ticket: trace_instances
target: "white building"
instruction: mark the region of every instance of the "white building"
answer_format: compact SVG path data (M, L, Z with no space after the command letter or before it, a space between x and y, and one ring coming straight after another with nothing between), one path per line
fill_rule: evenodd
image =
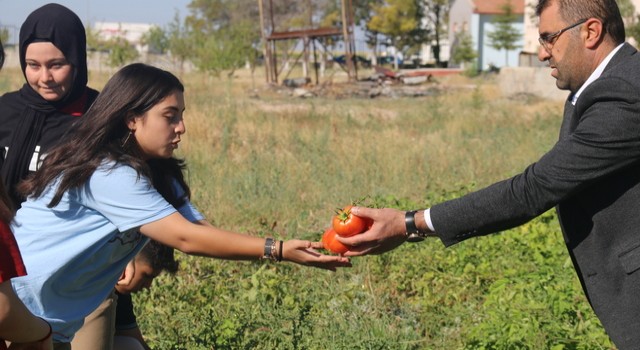
M518 66L518 55L526 40L524 35L516 42L517 49L506 53L502 50L496 50L489 45L488 34L495 30L494 18L504 14L504 6L510 3L512 13L514 17L513 27L523 33L526 19L525 10L525 0L453 0L449 16L449 33L448 38L452 50L457 45L456 35L461 32L465 32L470 35L477 55L477 67L482 70L486 70L492 67Z
M93 29L96 30L101 40L109 40L115 38L123 38L133 45L134 45L138 52L145 53L149 50L147 46L142 44L142 38L146 33L150 31L153 25L149 24L137 23L104 22L103 22L97 22L93 25Z

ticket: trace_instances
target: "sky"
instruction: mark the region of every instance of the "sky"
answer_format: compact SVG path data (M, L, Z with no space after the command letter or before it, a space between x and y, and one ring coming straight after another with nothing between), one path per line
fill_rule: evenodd
M16 40L20 26L30 12L47 3L56 2L69 8L79 16L85 26L97 22L122 22L154 24L163 27L172 22L176 13L182 18L188 14L187 6L192 0L57 0L53 1L29 0L0 0L0 26L9 28L12 35L11 41Z

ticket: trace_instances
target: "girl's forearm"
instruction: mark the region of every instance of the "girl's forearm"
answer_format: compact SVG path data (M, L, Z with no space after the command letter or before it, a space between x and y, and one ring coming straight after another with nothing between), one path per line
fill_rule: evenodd
M178 212L164 218L140 227L140 232L155 240L188 254L232 260L258 260L264 252L265 238L256 237L216 228L205 222L192 223L183 218Z

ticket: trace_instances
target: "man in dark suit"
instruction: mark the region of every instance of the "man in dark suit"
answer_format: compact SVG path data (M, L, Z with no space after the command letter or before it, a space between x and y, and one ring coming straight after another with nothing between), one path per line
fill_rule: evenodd
M374 219L373 227L363 234L339 240L355 246L347 255L351 256L380 253L393 249L407 240L418 240L425 236L438 236L447 247L475 236L488 234L518 226L556 206L566 244L588 300L614 343L621 349L637 348L640 343L640 54L626 42L624 25L615 0L540 0L535 11L539 17L540 48L539 59L548 63L558 88L572 92L566 103L559 141L545 155L518 175L457 199L439 204L425 210L405 212L389 209L353 208L353 214Z

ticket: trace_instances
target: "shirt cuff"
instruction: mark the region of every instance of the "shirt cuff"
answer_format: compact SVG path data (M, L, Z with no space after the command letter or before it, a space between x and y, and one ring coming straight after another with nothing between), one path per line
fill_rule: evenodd
M434 229L430 214L430 208L424 210L424 218L427 225L429 229L433 232L435 232L435 229Z

